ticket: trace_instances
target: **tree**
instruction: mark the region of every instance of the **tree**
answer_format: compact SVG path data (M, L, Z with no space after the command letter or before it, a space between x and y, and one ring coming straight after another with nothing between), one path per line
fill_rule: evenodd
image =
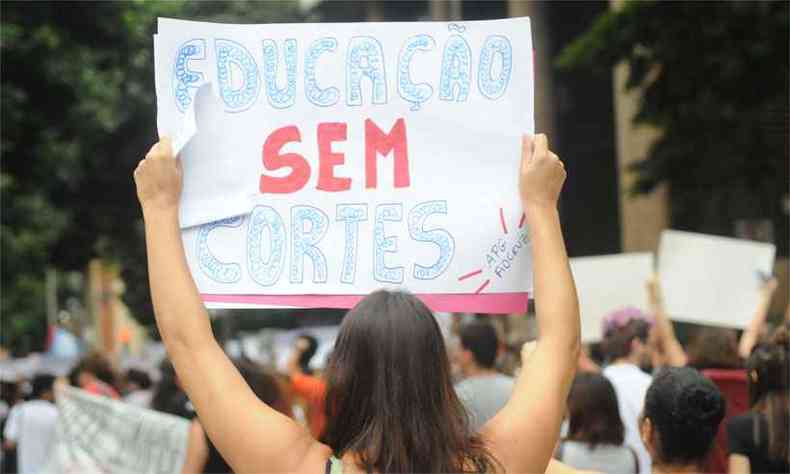
M2 2L0 48L2 52L2 132L0 190L2 194L0 232L2 283L0 343L26 349L40 349L45 338L44 275L48 266L64 270L84 270L90 258L101 257L120 263L127 290L123 298L143 324L152 322L147 281L142 223L131 172L156 138L155 104L152 38L158 16L233 22L298 21L299 13L295 2L257 2L236 0L227 2L97 2L93 3L45 2Z
M786 206L788 187L788 3L784 1L723 1L718 2L627 2L622 9L609 11L601 15L589 30L564 49L557 61L559 67L581 73L611 74L612 67L623 60L630 68L626 88L642 90L642 101L633 122L657 126L663 133L634 169L638 178L632 192L649 193L661 183L670 185L670 223L676 228L731 236L736 219L771 219L779 254L788 255L788 222Z

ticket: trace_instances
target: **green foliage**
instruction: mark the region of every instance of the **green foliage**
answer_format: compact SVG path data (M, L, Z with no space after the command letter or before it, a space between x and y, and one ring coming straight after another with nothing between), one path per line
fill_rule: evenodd
M718 2L629 2L621 10L604 13L589 30L566 48L557 61L559 67L579 73L611 74L614 65L624 60L630 67L626 88L641 88L643 100L633 121L659 127L663 134L634 169L638 177L633 192L647 193L663 182L670 186L672 225L678 228L731 235L735 219L772 219L780 253L787 253L788 231L787 216L780 203L788 190L788 35L790 12L786 1L723 1Z
M2 208L0 231L2 283L0 343L18 347L23 340L33 341L32 348L39 348L44 339L44 276L47 265L64 270L84 270L90 258L101 257L120 262L127 289L124 299L142 323L151 323L141 218L131 172L156 138L155 104L152 39L158 16L243 23L299 20L296 2L256 2L239 0L224 2L1 2L0 51L2 55L2 139L0 143Z

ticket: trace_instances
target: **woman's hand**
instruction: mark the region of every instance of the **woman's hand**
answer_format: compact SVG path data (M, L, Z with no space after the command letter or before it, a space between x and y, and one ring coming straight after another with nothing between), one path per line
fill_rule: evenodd
M525 134L522 139L522 159L519 184L520 194L524 208L533 207L543 207L556 208L559 195L566 177L564 166L556 154L549 150L547 138L545 134L538 134L533 137Z
M152 210L177 211L182 188L182 175L180 161L173 156L171 142L168 137L162 137L159 142L154 145L140 162L134 172L134 177L136 185L138 198L143 209L144 213Z

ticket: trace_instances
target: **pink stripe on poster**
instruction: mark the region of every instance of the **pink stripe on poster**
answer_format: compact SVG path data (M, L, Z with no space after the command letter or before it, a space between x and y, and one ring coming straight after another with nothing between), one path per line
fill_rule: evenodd
M529 293L491 293L487 294L416 294L432 311L443 312L473 312L497 314L522 313L527 311L529 297ZM204 302L258 305L278 305L302 308L351 308L366 295L242 295L200 294Z

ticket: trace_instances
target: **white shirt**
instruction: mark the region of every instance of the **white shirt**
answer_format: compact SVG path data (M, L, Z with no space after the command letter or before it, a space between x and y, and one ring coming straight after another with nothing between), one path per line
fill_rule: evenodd
M137 390L126 395L123 400L129 404L143 408L150 408L150 404L153 397L153 391L149 389L145 390Z
M651 461L650 456L641 440L638 425L638 421L643 409L646 393L652 381L652 377L644 372L635 365L623 363L607 366L603 371L603 375L609 379L613 386L617 395L619 412L625 428L625 444L629 446L635 450L639 459L640 473L645 474L651 472Z
M5 438L16 442L17 448L19 474L38 474L44 467L50 456L55 438L55 430L58 414L55 404L42 400L32 400L14 406L11 410L4 431Z

